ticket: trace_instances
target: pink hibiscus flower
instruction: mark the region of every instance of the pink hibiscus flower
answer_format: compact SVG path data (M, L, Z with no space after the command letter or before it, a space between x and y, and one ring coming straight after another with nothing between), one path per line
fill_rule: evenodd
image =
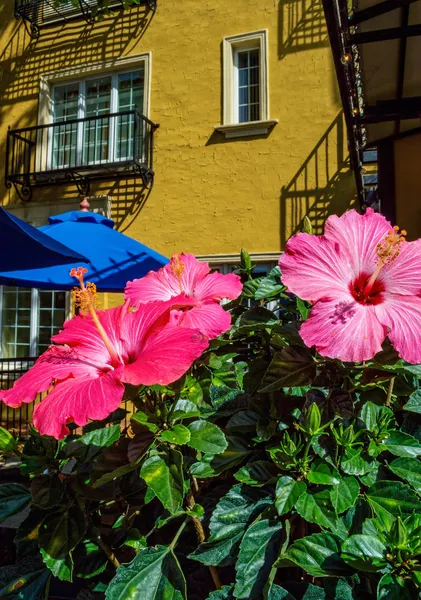
M219 305L222 299L234 300L241 294L242 286L240 278L234 274L223 275L216 272L211 273L208 263L200 262L191 254L182 254L172 256L170 263L156 272L150 272L143 278L128 282L125 292L125 297L134 305L155 301L167 301L183 293L190 304L186 306L179 305L176 312L173 311L173 317L181 327L198 328L207 338L215 338L230 328L232 316Z
M34 408L33 423L41 433L60 439L69 433L66 423L73 422L82 427L90 420L102 420L119 406L123 397L125 383L136 385L169 384L182 376L209 344L198 330L181 328L169 322L169 311L174 302L164 302L153 302L142 306L135 312L130 311L127 303L119 307L103 311L90 310L91 314L84 316L77 316L64 324L64 329L51 339L59 346L52 346L40 356L32 368L7 391L0 391L0 400L13 407L34 401L37 394L52 389L41 403ZM89 288L81 288L89 293L93 290Z
M301 233L291 237L279 262L283 283L297 296L314 304L308 319L301 325L300 335L308 347L314 346L321 355L346 361L361 361L370 359L381 350L381 345L387 335L401 357L413 364L421 363L421 239L411 243L405 240L406 232L391 226L384 216L368 208L364 216L351 209L341 217L333 216L327 218L324 235L317 236Z

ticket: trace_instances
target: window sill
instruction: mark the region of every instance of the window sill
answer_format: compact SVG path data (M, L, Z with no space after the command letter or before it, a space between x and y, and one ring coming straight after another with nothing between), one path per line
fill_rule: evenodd
M215 130L224 134L226 138L232 138L265 135L278 123L278 119L268 119L270 120L255 121L244 123L231 124L215 126Z

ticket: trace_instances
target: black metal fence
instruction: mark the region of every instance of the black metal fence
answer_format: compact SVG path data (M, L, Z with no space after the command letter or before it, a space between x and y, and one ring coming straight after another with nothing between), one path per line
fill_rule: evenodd
M14 185L23 200L30 199L33 187L48 186L58 184L74 184L81 188L81 192L88 193L89 182L140 176L145 186L153 181L153 151L154 131L158 126L136 110L131 110L108 114L68 120L8 131L6 153L5 183L7 187Z
M0 402L1 425L7 429L20 437L24 438L28 436L29 432L29 425L32 419L33 404L23 404L21 408L17 409L9 407L2 402ZM6 358L0 359L0 389L5 390L13 386L14 382L32 367L37 358L25 357L23 358ZM35 402L40 402L42 397L40 393Z

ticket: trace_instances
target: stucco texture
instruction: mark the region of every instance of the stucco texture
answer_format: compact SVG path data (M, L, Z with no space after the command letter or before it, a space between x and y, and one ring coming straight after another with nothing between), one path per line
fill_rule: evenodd
M92 186L90 193L112 197L112 215L120 230L167 255L180 250L197 254L236 253L244 246L252 252L278 252L291 234L299 229L303 217L307 212L319 232L328 213L344 211L355 201L355 190L346 149L346 137L321 2L313 0L159 0L155 16L141 7L114 13L92 26L80 21L42 30L39 40L31 40L22 23L15 21L13 0L1 0L0 5L0 66L2 76L0 86L0 180L3 180L5 148L7 127L18 128L37 124L40 75L76 65L152 52L150 118L161 125L155 137L155 185L149 194L145 193L139 181L112 181ZM214 126L221 124L222 104L221 44L223 37L259 29L268 29L270 117L280 121L268 135L231 140L214 131ZM76 197L75 188L58 187L36 190L32 201ZM0 192L3 204L13 204L19 201L13 188L9 190L2 184Z

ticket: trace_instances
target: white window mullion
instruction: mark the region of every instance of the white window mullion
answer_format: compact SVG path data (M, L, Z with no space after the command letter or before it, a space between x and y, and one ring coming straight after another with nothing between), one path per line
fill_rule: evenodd
M109 135L109 162L116 162L116 150L117 128L117 123L118 117L110 118ZM113 73L112 76L111 94L110 111L111 114L119 111L118 102L118 73Z
M83 162L83 155L84 133L84 123L82 122L78 124L77 133L77 164L82 166ZM78 115L78 119L82 119L85 115L86 101L86 84L84 80L79 83L79 94Z
M39 335L38 336L39 327L39 289L32 289L31 302L31 311L30 334L30 356L35 358L38 354L38 341Z

